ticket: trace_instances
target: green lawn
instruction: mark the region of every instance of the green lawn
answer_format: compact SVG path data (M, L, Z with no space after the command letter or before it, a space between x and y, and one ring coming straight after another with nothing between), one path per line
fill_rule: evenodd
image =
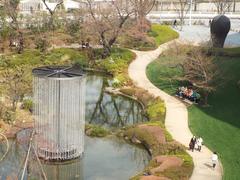
M240 48L238 47L234 47L236 48L223 48L225 49L219 48L215 48L210 50L210 52L214 55L226 56L231 57L239 57L240 55Z
M146 33L135 32L134 36L132 35L126 34L122 34L122 35L118 37L118 44L120 44L120 46L131 49L139 50L144 51L153 50L157 48L160 45L171 40L175 39L179 37L179 34L170 27L171 26L156 24L152 24L150 30Z
M240 56L231 58L227 55L217 59L217 62L222 71L223 85L217 89L217 91L210 95L209 100L210 107L192 106L188 109L189 115L189 126L193 133L193 134L202 136L206 145L212 150L218 152L224 167L224 175L223 179L230 180L238 180L240 176L240 87L237 86L237 83L240 79ZM181 70L177 67L172 65L177 61L177 57L161 57L149 65L147 69L147 76L154 84L168 93L173 94L176 88L180 85L180 81L171 81L170 78L174 76L181 76L182 74ZM227 49L226 51L232 53L237 56L237 49Z
M148 33L148 35L154 38L157 45L158 46L164 43L177 38L179 37L179 34L175 31L169 26L165 25L153 24L151 25L151 29Z

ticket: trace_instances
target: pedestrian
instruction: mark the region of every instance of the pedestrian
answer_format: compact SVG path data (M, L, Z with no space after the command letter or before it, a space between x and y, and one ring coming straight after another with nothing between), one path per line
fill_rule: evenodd
M196 142L196 138L197 137L193 136L190 141L189 145L189 149L192 150L193 153L195 146Z
M209 21L209 27L211 27L212 20L210 18Z
M200 153L202 145L203 141L203 140L200 136L197 140L197 148Z
M218 157L217 152L214 152L212 156L212 161L213 167L212 165L213 169L215 169L218 159Z
M173 27L176 28L177 24L177 20L175 19L173 23Z
M81 43L82 49L85 49L86 47L86 45L84 41L82 39Z

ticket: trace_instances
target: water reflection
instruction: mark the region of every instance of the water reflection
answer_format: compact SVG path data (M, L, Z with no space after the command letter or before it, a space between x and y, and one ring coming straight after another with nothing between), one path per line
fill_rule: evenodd
M103 139L86 137L87 143L85 154L83 158L73 164L57 165L45 165L45 169L49 179L58 179L63 180L67 179L92 180L100 179L105 180L125 180L134 175L138 172L142 170L149 160L149 156L145 150L130 145L121 140L114 137Z
M98 179L111 180L122 180L128 179L132 176L141 171L149 161L150 156L148 154L144 149L128 144L125 141L115 137L101 138L93 138L85 137L86 143L85 152L83 158L79 160L77 160L63 164L49 164L43 163L43 167L48 179L55 180L69 180L73 179L82 180L94 180ZM20 177L23 164L26 153L25 147L15 141L12 141L10 150L7 157L4 161L0 163L0 179L8 179L6 178L16 179ZM40 167L33 153L31 153L30 158L29 165L27 169L28 175L24 179L42 179L42 175L40 169Z
M147 120L142 113L142 107L136 102L120 96L112 96L104 92L105 87L109 86L109 82L108 79L100 76L89 75L87 78L86 89L86 121L90 123L97 124L108 127L122 127L126 125L130 125L142 122Z

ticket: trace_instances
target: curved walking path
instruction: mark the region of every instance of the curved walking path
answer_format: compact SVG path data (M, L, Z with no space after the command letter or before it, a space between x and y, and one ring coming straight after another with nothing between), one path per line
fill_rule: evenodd
M132 51L136 54L136 58L130 65L128 71L130 77L133 81L135 85L139 87L147 90L155 96L160 98L165 101L166 109L166 114L165 125L167 129L171 134L175 140L188 147L189 142L192 136L193 136L189 129L188 124L188 114L186 106L181 102L175 98L171 96L154 86L148 79L145 72L147 65L157 58L171 43L176 43L172 41L159 46L160 47L153 51L144 51L146 52L138 51ZM211 167L212 164L211 159L212 152L204 145L201 152L196 152L198 151L193 152L187 151L192 156L194 164L194 168L193 173L190 179L193 180L222 180L222 169L220 163L219 163L214 171Z

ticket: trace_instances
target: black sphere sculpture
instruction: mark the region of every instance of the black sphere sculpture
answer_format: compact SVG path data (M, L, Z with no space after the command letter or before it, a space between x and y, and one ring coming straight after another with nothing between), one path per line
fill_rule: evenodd
M231 23L230 24L230 19L224 15L219 15L215 17L214 17L212 21L210 26L211 34L212 43L213 47L223 48L225 40L228 33L230 29Z

